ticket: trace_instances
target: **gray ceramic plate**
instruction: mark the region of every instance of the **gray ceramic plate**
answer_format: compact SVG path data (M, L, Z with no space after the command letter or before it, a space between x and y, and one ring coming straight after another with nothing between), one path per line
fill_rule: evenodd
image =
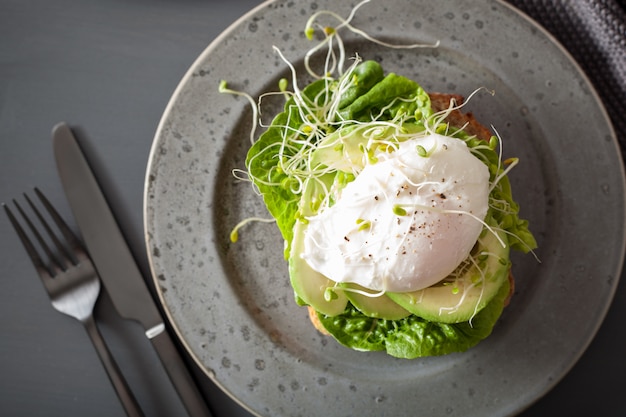
M150 260L161 299L181 340L200 366L227 392L255 414L267 416L378 416L389 415L470 416L512 415L522 410L553 387L574 364L591 341L606 312L616 287L624 252L624 176L614 134L595 92L567 53L537 25L499 1L379 0L361 7L353 23L381 39L398 43L440 40L438 49L396 50L379 47L346 34L349 53L381 61L385 69L411 77L428 89L467 95L482 85L497 92L495 96L481 94L469 105L477 117L494 125L504 138L504 156L519 156L522 162L511 174L515 195L538 240L540 264L531 256L514 256L517 292L491 337L466 353L408 361L391 358L382 353L357 353L319 335L308 323L306 309L295 306L282 253L283 244L274 224L253 224L243 231L237 244L229 243L230 229L240 220L251 215L266 216L264 206L248 184L235 181L230 170L241 167L249 144L250 110L247 101L218 93L220 79L255 96L275 87L278 79L287 74L286 66L271 49L276 44L299 69L305 52L313 45L303 37L304 22L314 10L331 9L346 17L350 9L349 2L284 0L264 4L239 20L202 53L180 84L166 110L156 136L147 173L145 219Z

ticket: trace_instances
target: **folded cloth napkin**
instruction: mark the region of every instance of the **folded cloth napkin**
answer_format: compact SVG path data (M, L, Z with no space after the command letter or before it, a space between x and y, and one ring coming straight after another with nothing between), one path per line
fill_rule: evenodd
M521 10L549 31L571 54L588 76L602 100L612 121L624 157L626 157L626 12L623 5L616 0L509 0L509 3Z

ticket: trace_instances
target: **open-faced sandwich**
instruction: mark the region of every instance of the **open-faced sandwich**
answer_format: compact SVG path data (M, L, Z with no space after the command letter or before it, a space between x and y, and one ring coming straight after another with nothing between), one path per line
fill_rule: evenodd
M294 73L292 90L282 89L287 98L284 108L249 149L245 171L262 196L285 241L289 273L297 303L308 308L315 328L353 349L365 351L383 350L392 356L407 358L439 355L467 350L489 335L513 292L510 249L528 252L537 246L526 222L518 217L519 207L513 199L507 174L518 160L501 160L499 137L464 111L462 96L426 92L418 83L396 73L386 73L379 63L355 58L353 64L338 76L326 75L300 89Z

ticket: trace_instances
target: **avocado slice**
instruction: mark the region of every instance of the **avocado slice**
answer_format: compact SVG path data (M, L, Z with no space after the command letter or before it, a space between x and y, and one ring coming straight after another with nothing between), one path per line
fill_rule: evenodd
M347 297L343 291L332 291L333 296L332 299L327 299L325 295L328 288L336 287L336 283L317 271L313 270L301 255L304 251L304 233L307 225L301 221L296 221L294 229L294 234L289 261L289 271L291 284L297 296L305 303L309 305L319 312L329 316L335 316L341 314L345 311L348 301Z
M353 283L338 283L311 268L301 255L304 251L304 240L307 223L298 219L295 225L289 260L290 281L295 293L303 303L309 305L322 314L329 316L336 316L344 313L349 301L367 317L398 320L413 314L430 321L445 323L456 323L468 321L492 300L502 285L508 278L510 268L508 239L504 231L485 229L473 249L471 258L460 265L455 272L439 283L421 290L403 293L387 292L382 296L370 297L350 290L370 291ZM311 190L307 190L307 196L312 195ZM303 205L303 211L308 211Z
M386 294L371 296L367 296L360 293L348 290L344 292L349 301L360 311L365 315L369 317L391 320L399 320L413 314L391 299ZM376 294L371 290L369 290L357 284L350 283L340 284L340 287Z
M418 291L403 293L396 293L386 292L389 298L410 312L429 321L447 323L456 323L469 321L474 316L491 301L508 278L510 269L509 252L509 246L506 234L502 231L495 231L484 230L472 252L473 262L467 260L457 269L456 274L452 274L441 282L430 287ZM505 243L504 247L501 242Z

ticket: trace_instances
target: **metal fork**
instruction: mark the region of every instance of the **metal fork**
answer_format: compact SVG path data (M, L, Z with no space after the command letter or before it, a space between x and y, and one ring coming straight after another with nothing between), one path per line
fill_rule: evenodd
M25 193L24 196L32 211L37 217L50 241L54 244L56 251L52 249L16 200L13 203L48 259L46 263L41 257L39 252L12 212L6 204L2 204L10 221L23 244L37 271L55 309L80 321L84 326L93 343L128 417L140 417L144 415L97 327L93 314L93 309L100 292L100 280L89 257L78 239L39 189L35 188L35 193L63 236L65 243L59 239L37 207Z

